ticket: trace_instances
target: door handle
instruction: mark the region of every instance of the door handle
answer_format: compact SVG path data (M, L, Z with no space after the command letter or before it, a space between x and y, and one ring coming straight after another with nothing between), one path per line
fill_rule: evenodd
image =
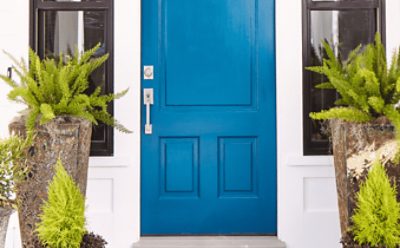
M151 114L151 108L150 106L154 104L154 92L153 88L145 88L143 92L144 105L146 106L146 117L145 130L145 134L149 134L148 135L152 134Z

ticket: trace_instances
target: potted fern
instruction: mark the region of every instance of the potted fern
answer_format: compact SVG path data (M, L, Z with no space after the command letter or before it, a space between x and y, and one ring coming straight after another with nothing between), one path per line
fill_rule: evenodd
M17 207L17 203L15 199L15 186L16 182L22 180L25 175L25 172L23 168L24 159L23 158L23 153L27 142L17 137L14 136L7 139L0 140L0 247L5 247L5 240L8 224L9 218L12 213Z
M77 183L84 196L86 192L87 178L92 128L92 124L104 123L110 125L123 132L129 133L130 131L120 124L109 114L107 109L110 102L125 95L127 90L116 94L102 95L100 86L91 94L87 93L89 86L89 76L108 59L108 55L98 57L94 56L100 45L97 46L81 54L77 51L71 56L58 55L58 60L51 58L40 59L34 51L30 50L29 55L29 66L22 59L20 62L10 56L15 64L14 69L20 80L17 82L4 75L0 77L12 88L7 97L12 101L26 105L27 109L9 125L11 132L23 137L34 137L32 144L28 149L26 166L29 172L25 180L17 185L18 192L20 228L23 246L29 246L35 236L34 228L39 219L41 205L47 197L47 186L54 176L54 171L50 168L60 157L68 172Z
M316 88L335 90L339 96L335 107L318 113L311 113L310 117L316 120L328 120L330 128L333 150L339 206L340 221L342 236L346 235L352 223L351 218L354 214L356 203L356 195L361 185L365 180L376 159L380 159L392 182L400 182L399 150L400 136L400 114L399 110L400 94L400 54L396 52L393 57L390 66L387 65L385 51L379 34L377 33L374 44L370 44L363 48L360 46L351 52L345 62L336 57L334 51L327 42L323 43L327 57L322 62L322 66L311 67L307 69L325 76L329 82L320 84ZM397 196L400 201L400 195Z

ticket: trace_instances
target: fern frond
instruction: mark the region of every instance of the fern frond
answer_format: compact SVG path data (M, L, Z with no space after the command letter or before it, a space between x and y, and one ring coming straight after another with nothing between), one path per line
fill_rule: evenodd
M50 121L55 118L55 116L54 112L52 108L49 104L41 104L40 108L40 112L42 116L40 122L41 126L42 125Z
M382 114L385 103L383 99L379 97L370 97L368 100L369 105L374 109L377 113Z
M92 48L88 50L83 53L79 60L79 63L80 65L85 64L91 59L96 52L97 51L98 51L101 46L101 43L96 44L93 48Z
M27 132L33 133L33 130L35 130L36 122L40 113L40 109L35 107L31 109L30 110L26 118L25 127L26 125Z
M37 105L38 103L37 101L28 89L23 87L15 87L7 95L9 100L13 101L18 100L23 100L21 101L28 105L30 104Z
M20 78L20 83L10 79L5 76L0 76L12 89L8 94L8 98L13 101L26 104L28 108L29 114L27 120L27 128L29 132L33 131L36 122L40 114L40 124L43 124L53 119L57 116L68 115L84 118L97 125L99 121L112 125L121 130L126 131L123 126L117 123L108 112L108 107L110 102L125 95L128 90L115 94L102 95L101 88L97 88L91 95L87 93L90 85L89 78L94 71L105 63L109 55L97 56L96 54L100 47L100 43L97 46L85 52L80 57L79 52L76 48L73 56L64 56L60 52L58 61L52 58L48 58L41 60L37 54L31 49L29 51L29 66L27 69L23 62L19 63L16 59L13 60L21 70L17 74ZM96 119L97 116L102 119Z
M348 105L347 102L342 99L337 99L334 103L334 105L339 106Z
M20 79L24 82L25 82L28 89L31 94L37 101L38 102L43 102L44 100L43 94L39 87L40 84L32 78L30 77L24 77Z
M133 132L119 123L108 113L103 111L93 111L93 116L98 120L106 124L107 125L115 127L118 131L125 133L131 133Z
M362 47L362 44L359 44L354 50L350 51L350 52L346 61L345 62L346 65L348 65L352 63L353 63L354 60L357 60L359 54Z
M27 74L28 72L28 70L25 64L23 59L20 60L22 61L19 61L13 56L9 53L3 50L3 53L13 62L14 66L17 71L21 70L23 74Z
M98 58L92 60L88 62L88 66L87 73L90 74L92 73L101 66L108 60L109 56L109 54L106 54Z
M315 86L315 88L320 89L335 89L335 87L329 82L324 82L326 83L321 83Z
M328 110L325 110L318 113L310 113L310 117L313 119L318 120L339 119L346 121L357 122L361 123L363 122L367 122L373 119L372 118L368 113L367 113L354 108L346 107L336 107Z
M365 88L368 94L368 95L375 96L379 96L381 95L380 90L380 83L377 78L375 73L366 69L360 69L359 72L360 76L365 80Z
M120 92L113 95L108 95L113 98L113 100L119 99L123 97L129 92L129 88L127 89L126 89Z
M5 75L0 75L0 79L1 79L11 87L14 88L19 86L19 84L18 83L7 76Z
M334 52L334 51L330 45L327 41L323 41L322 44L327 55L328 59L325 60L328 65L332 68L338 71L341 71L342 67L341 61L337 58Z

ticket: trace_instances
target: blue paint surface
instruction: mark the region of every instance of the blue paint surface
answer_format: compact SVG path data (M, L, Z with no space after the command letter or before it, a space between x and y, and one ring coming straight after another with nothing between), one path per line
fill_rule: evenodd
M277 217L276 202L276 141L274 0L143 0L142 5L142 65L155 65L155 80L142 80L142 88L154 88L155 103L151 107L153 135L144 135L145 107L142 108L142 203L141 224L142 235L173 235L188 234L193 235L276 234Z

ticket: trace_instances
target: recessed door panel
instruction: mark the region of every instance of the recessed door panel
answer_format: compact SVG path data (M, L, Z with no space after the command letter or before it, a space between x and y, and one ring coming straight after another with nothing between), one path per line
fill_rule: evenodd
M247 137L219 138L219 178L220 196L225 197L231 197L246 196L257 197L256 188L257 190L257 177L254 165L257 159L256 148L256 139Z
M162 188L161 192L163 197L174 196L198 196L198 181L199 159L198 138L175 138L163 138L160 140L161 146L160 150L161 164L161 180L160 184Z
M255 0L209 1L165 0L163 4L163 11L162 26L164 35L160 37L163 41L164 56L160 57L164 60L165 85L166 105L171 106L224 106L228 105L245 106L251 105L252 101L253 77L252 69L254 57L255 25ZM225 82L229 82L228 86Z

